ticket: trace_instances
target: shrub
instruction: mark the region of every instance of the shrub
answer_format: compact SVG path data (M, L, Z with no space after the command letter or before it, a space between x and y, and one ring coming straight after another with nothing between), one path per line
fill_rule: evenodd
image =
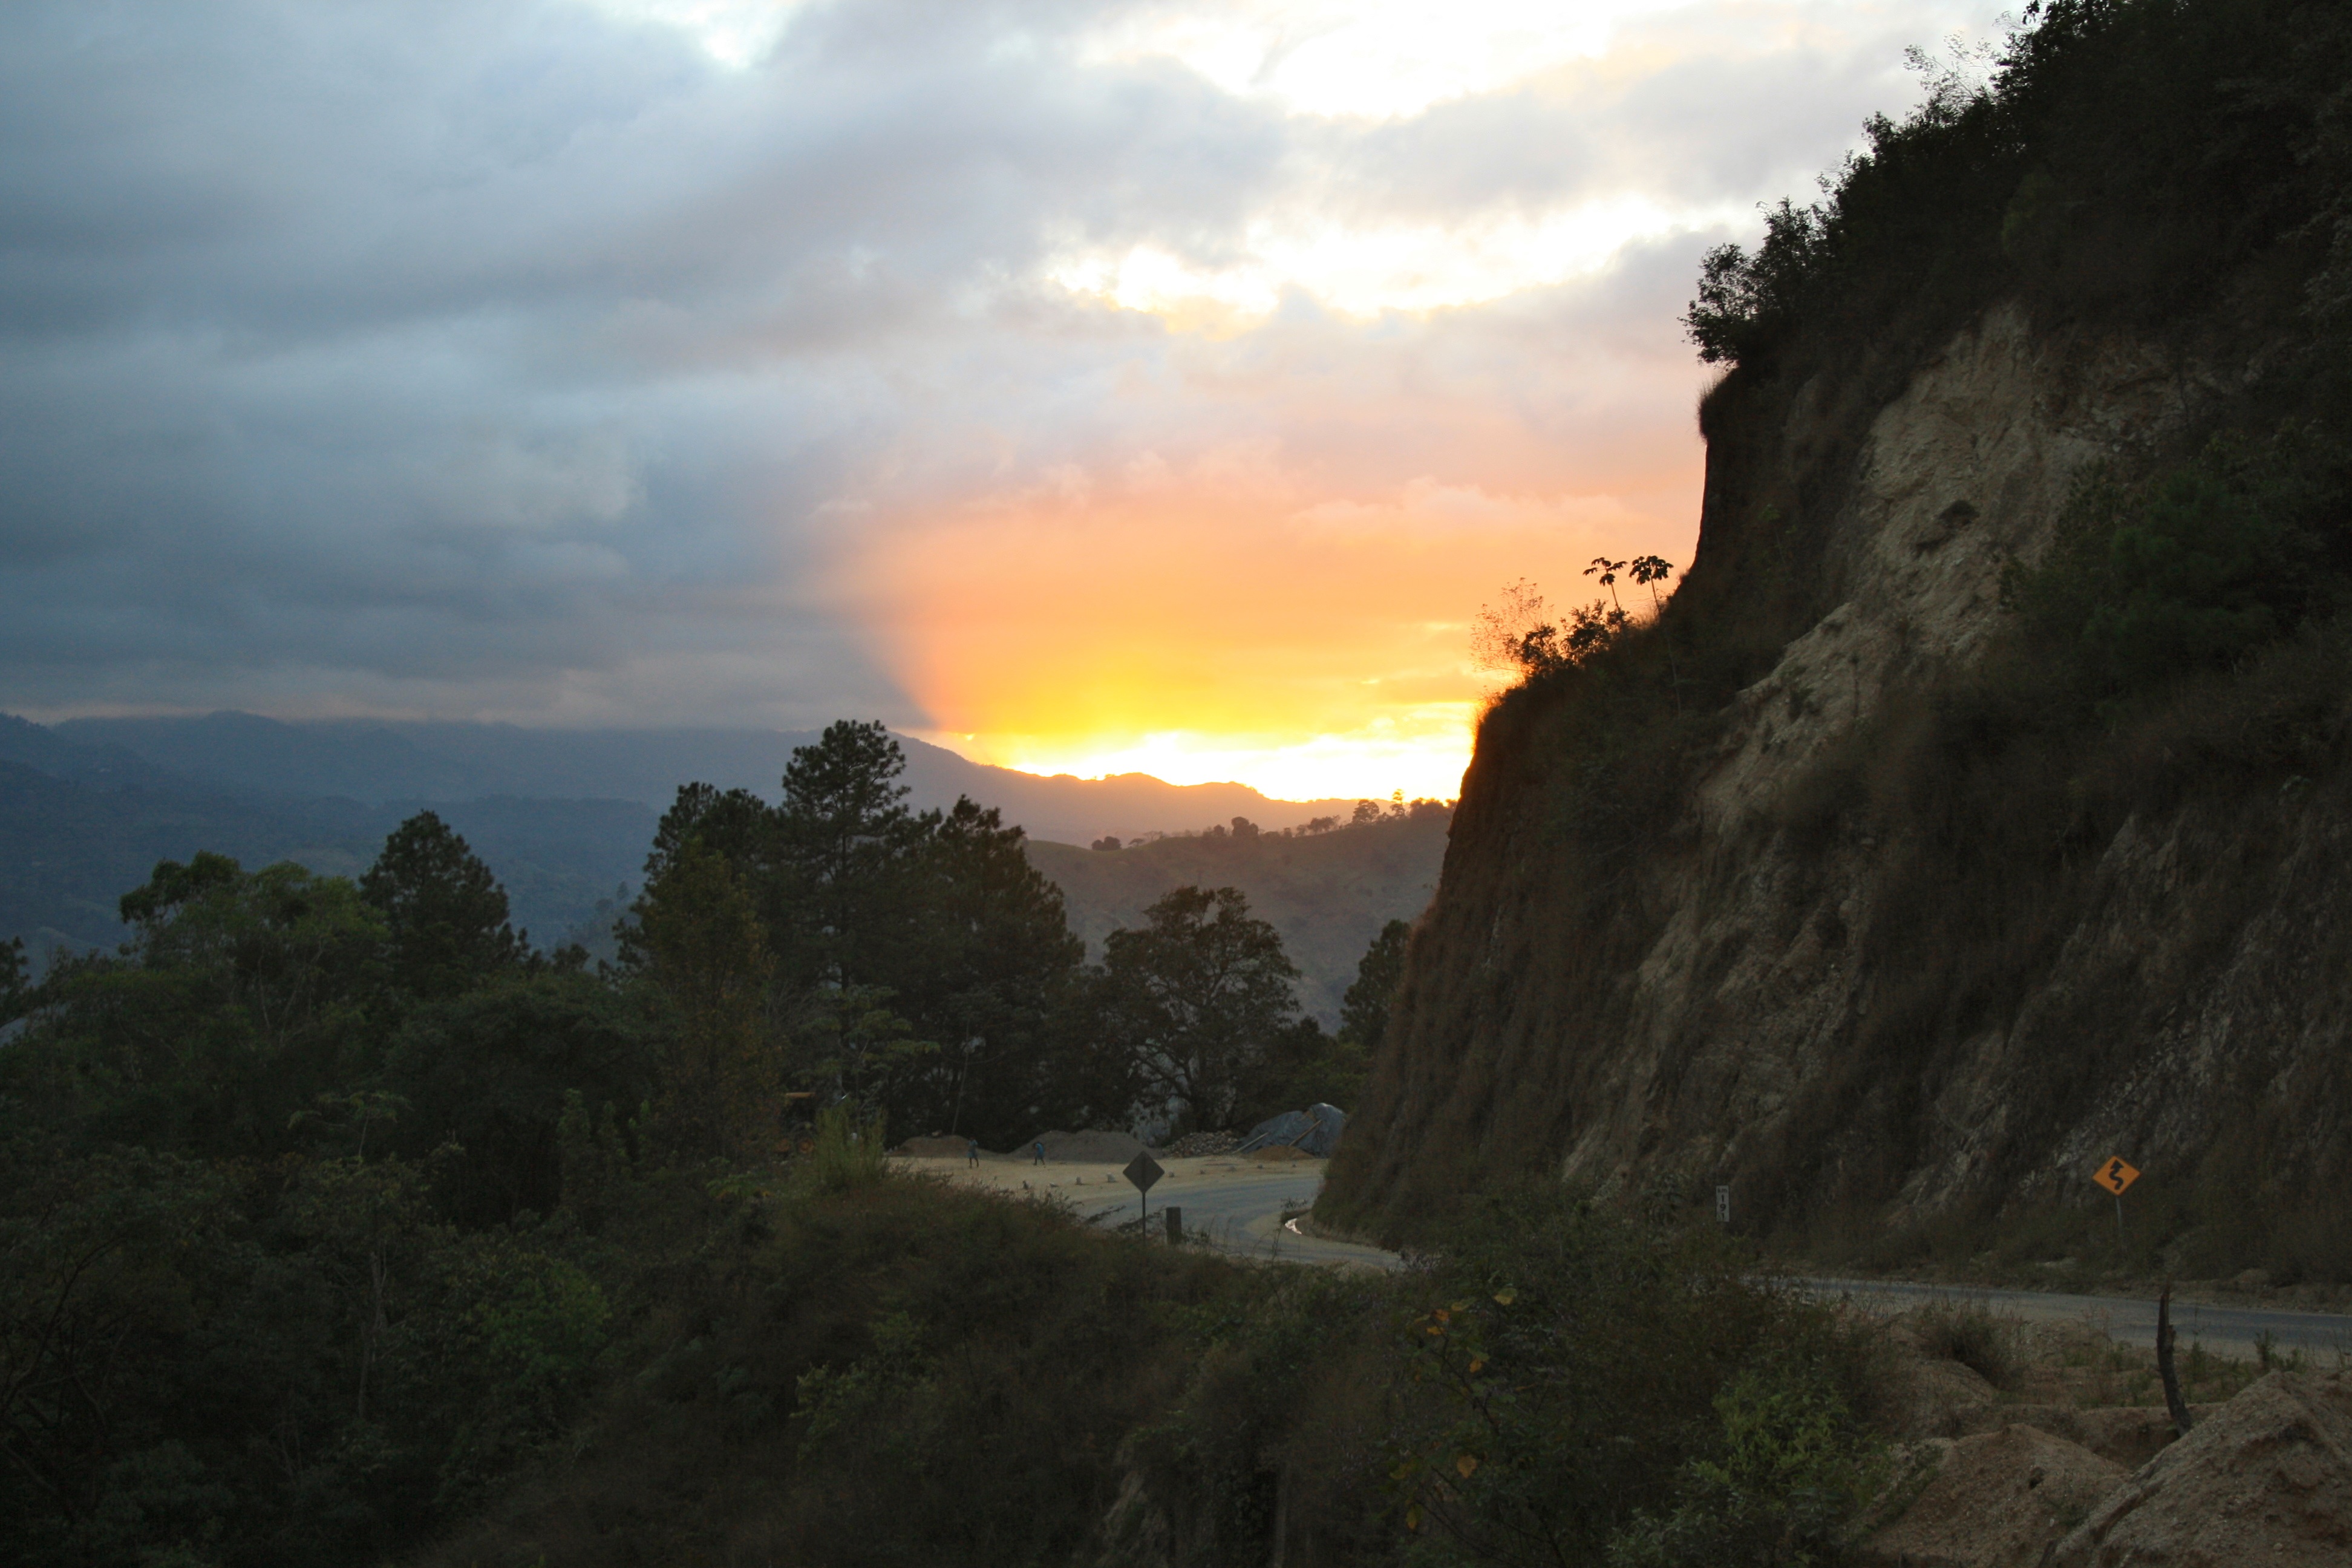
M2346 599L2343 466L2336 452L2291 428L2260 446L2218 437L2192 459L2160 468L2138 483L2126 483L2110 465L2095 466L2079 479L2062 514L2053 547L2037 567L2012 567L2004 583L2004 600L2042 642L2081 661L2095 689L2112 697L2194 671L2226 668Z
M1428 1279L1433 1300L1405 1325L1391 1503L1426 1563L1597 1563L1650 1548L1616 1543L1706 1526L1723 1539L1747 1541L1767 1526L1834 1531L1861 1488L1861 1439L1849 1413L1862 1394L1866 1355L1828 1316L1746 1280L1738 1261L1712 1229L1662 1234L1560 1192L1538 1190L1482 1203Z
M1722 1426L1722 1457L1687 1461L1678 1479L1678 1500L1670 1513L1642 1516L1611 1539L1611 1568L1725 1568L1740 1563L1763 1568L1802 1568L1836 1560L1848 1525L1882 1488L1888 1471L1884 1444L1860 1426L1840 1396L1820 1378L1781 1362L1742 1372L1713 1402Z
M1999 1317L1981 1305L1935 1301L1918 1310L1913 1316L1914 1330L1923 1355L1954 1361L1975 1371L1997 1389L2012 1388L2020 1373L2018 1322Z
M885 1120L879 1113L859 1120L847 1106L835 1106L818 1112L814 1150L797 1159L793 1170L794 1186L816 1194L837 1194L880 1182L887 1169Z

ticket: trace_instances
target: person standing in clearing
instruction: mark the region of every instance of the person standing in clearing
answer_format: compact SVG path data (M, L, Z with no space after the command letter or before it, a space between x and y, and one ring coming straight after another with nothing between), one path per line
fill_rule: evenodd
M979 1147L975 1139L968 1139L968 1168L977 1168L979 1162Z
M1045 1157L1042 1141L1038 1141L1034 1144L1034 1163L1044 1164Z

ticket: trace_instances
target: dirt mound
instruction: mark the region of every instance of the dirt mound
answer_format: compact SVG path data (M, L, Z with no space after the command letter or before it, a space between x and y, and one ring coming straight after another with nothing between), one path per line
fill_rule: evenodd
M2000 1394L1980 1373L1957 1362L1940 1358L1920 1358L1906 1367L1901 1395L1901 1412L1896 1423L1898 1436L1913 1439L1958 1437L1995 1407Z
M919 1158L966 1157L968 1151L968 1141L962 1137L926 1136L908 1139L891 1152L898 1155Z
M1143 1143L1127 1132L1095 1130L1073 1132L1058 1131L1041 1133L1015 1152L1024 1154L1034 1152L1034 1145L1042 1143L1046 1160L1065 1163L1123 1164L1145 1149Z
M2215 1568L2256 1563L2279 1568L2336 1568L2352 1560L2352 1374L2276 1373L2251 1385L2164 1450L2105 1499L2058 1547L2052 1561L2060 1568L2119 1568L2162 1563L2170 1568Z
M2125 1469L2074 1443L2024 1425L2011 1425L2000 1431L1936 1445L1945 1450L1932 1478L1900 1517L1870 1536L1860 1555L1863 1563L1906 1568L2039 1568L2049 1547L2125 1480Z
M2137 1469L2172 1443L2176 1435L2168 1413L2160 1406L2078 1408L2060 1405L2026 1404L1990 1406L1960 1414L1962 1436L1988 1432L2009 1423L2027 1425L2078 1444L2128 1470ZM2199 1420L2224 1406L2201 1404L2190 1406Z

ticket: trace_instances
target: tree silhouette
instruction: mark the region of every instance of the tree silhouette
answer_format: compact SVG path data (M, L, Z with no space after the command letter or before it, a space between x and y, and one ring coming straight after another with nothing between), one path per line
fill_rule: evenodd
M359 882L361 897L383 916L390 941L394 982L419 997L455 995L492 972L518 962L527 944L509 926L508 897L488 868L436 814L428 810L411 816L388 837L379 857Z
M1249 1071L1299 1014L1292 985L1297 974L1274 926L1249 914L1246 897L1234 887L1207 889L1188 886L1172 890L1148 909L1143 928L1114 930L1106 940L1107 1015L1147 1094L1156 1093L1178 1110L1179 1124L1193 1130L1226 1126Z

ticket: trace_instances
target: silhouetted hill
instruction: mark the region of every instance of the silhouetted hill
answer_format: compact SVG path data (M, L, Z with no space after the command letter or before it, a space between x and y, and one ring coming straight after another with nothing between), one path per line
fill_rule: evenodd
M793 747L814 741L814 732L706 730L562 731L457 723L289 722L226 711L199 718L81 720L47 727L0 716L0 940L22 934L37 948L109 946L122 939L115 901L162 860L212 848L255 866L289 858L325 874L357 874L400 820L428 804L465 837L508 889L514 918L542 946L583 939L598 952L639 872L658 814L686 780L751 789L772 799ZM1310 1008L1330 1018L1365 943L1388 917L1417 913L1433 882L1444 836L1420 848L1426 825L1406 831L1355 829L1296 840L1171 839L1114 856L1040 842L1039 862L1070 894L1074 923L1097 949L1107 931L1181 881L1234 882L1280 927L1309 979L1303 994ZM1173 785L1144 774L1087 781L985 766L904 736L912 805L929 809L967 794L1045 841L1163 831L1181 824L1245 816L1271 829L1345 812L1352 802L1277 803L1242 784Z
M326 874L355 875L372 862L386 835L421 803L276 798L230 793L163 773L131 758L117 771L134 782L114 784L104 750L43 742L38 727L10 720L0 727L0 939L22 935L36 951L112 946L125 936L115 906L121 893L143 882L162 858L184 860L202 848L226 854L251 867L290 859ZM592 928L610 921L597 908L637 873L656 817L635 801L491 799L434 802L434 808L472 844L509 891L513 918L542 945L553 945L586 921ZM41 754L66 777L13 759Z
M1339 1003L1369 943L1390 919L1416 919L1433 895L1447 841L1450 815L1426 805L1414 816L1301 837L1219 835L1165 838L1113 852L1043 841L1030 844L1031 862L1062 888L1068 900L1071 922L1098 960L1105 936L1118 926L1141 924L1145 908L1176 886L1236 886L1249 897L1253 912L1275 924L1302 974L1300 1000L1328 1026L1336 1024Z
M229 790L283 796L341 796L364 803L406 800L437 802L499 795L533 798L628 800L661 811L685 781L747 788L772 800L793 748L814 742L817 732L727 729L543 730L500 724L363 721L284 721L226 710L200 717L74 720L51 728L52 748L135 758L176 775ZM1090 781L1065 774L1047 777L973 763L951 751L900 735L908 759L906 780L917 808L947 807L961 795L998 808L1037 837L1087 843L1106 834L1128 837L1242 816L1275 829L1350 809L1352 801L1282 802L1239 784L1177 785L1140 773Z

